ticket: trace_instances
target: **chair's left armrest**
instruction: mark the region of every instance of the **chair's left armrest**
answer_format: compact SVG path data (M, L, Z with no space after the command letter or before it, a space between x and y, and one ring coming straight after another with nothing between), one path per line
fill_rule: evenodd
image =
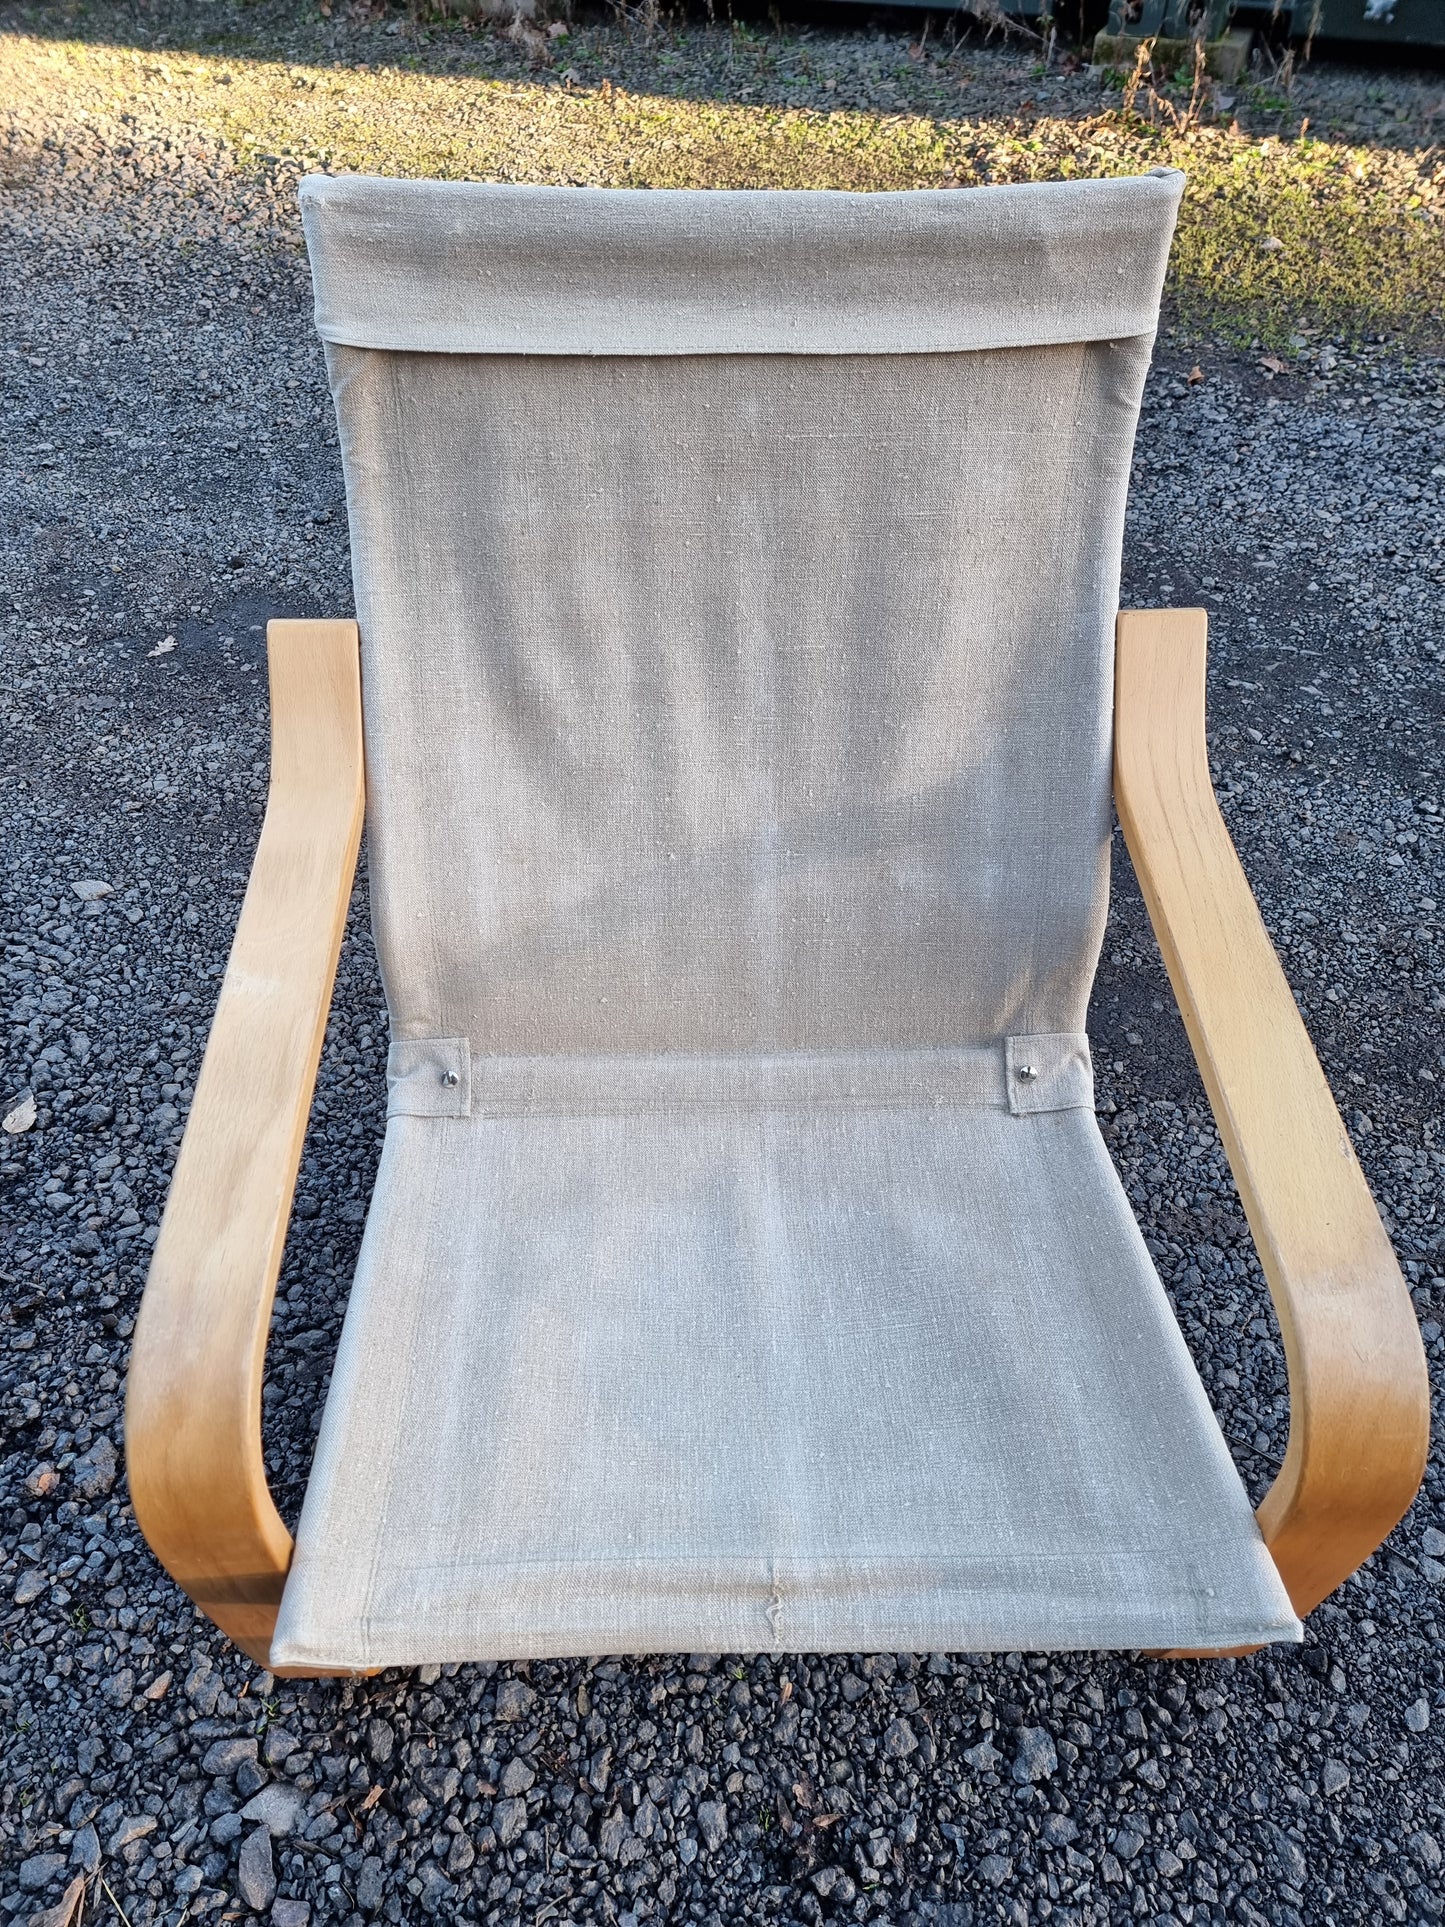
M261 1392L269 1320L354 875L365 802L358 641L354 622L271 622L268 633L273 762L266 815L137 1320L126 1403L126 1464L138 1523L160 1560L204 1612L251 1656L265 1665L292 1542L270 1496L262 1457Z
M1204 731L1206 613L1200 610L1122 612L1117 628L1114 789L1124 834L1271 1291L1287 1357L1291 1410L1285 1462L1258 1511L1263 1534L1300 1616L1312 1610L1370 1555L1408 1509L1423 1475L1429 1428L1429 1391L1423 1347L1407 1289L1326 1081L1228 835L1210 781Z

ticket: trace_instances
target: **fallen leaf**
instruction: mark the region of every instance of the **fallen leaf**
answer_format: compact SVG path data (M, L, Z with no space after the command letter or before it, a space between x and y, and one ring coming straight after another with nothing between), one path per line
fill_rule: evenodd
M87 879L71 883L71 888L75 895L85 902L97 901L114 894L113 887L108 883L98 879Z
M779 1692L779 1702L784 1705L792 1698L793 1686L790 1679L784 1678L781 1684Z
M79 1918L83 1903L86 1876L83 1871L75 1877L65 1891L60 1901L53 1907L31 1916L27 1927L71 1927Z
M0 1121L0 1130L11 1135L17 1135L28 1131L34 1126L37 1116L36 1100L32 1091L25 1091Z
M152 659L164 656L174 651L177 646L176 638L172 635L167 635L153 649L148 652L148 658Z
M830 1827L837 1823L841 1816L836 1813L824 1813L817 1815L812 1824L820 1830Z
M369 1790L357 1809L359 1813L364 1814L370 1812L380 1800L383 1790L381 1784L375 1784Z
M1287 364L1277 356L1269 354L1261 358L1257 365L1271 376L1287 372Z
M1203 382L1205 378L1201 367L1196 364L1191 368L1186 379L1189 385L1197 385Z

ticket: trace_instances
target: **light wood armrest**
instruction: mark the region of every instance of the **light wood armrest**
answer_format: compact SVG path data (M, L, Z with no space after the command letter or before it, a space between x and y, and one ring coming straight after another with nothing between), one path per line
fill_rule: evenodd
M197 1605L250 1656L265 1665L293 1542L268 1491L262 1455L261 1392L268 1326L352 885L363 815L364 787L357 628L352 621L269 623L268 646L272 719L272 766L266 814L137 1320L125 1407L128 1477L138 1523L157 1556Z
M1118 812L1140 885L1237 1184L1274 1303L1288 1363L1291 1409L1287 1456L1257 1515L1298 1614L1307 1614L1367 1558L1409 1508L1423 1474L1430 1422L1426 1363L1414 1312L1394 1255L1216 803L1209 775L1204 733L1206 612L1177 610L1121 612L1117 638L1114 778Z

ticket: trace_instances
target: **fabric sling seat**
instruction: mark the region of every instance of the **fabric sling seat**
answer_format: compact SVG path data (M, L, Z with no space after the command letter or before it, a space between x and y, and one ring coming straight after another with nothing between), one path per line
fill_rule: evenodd
M280 1664L364 1664L620 1651L1227 1645L1296 1635L1296 1623L1095 1127L1083 1017L1106 904L1111 631L1131 444L1180 181L1178 175L986 196L667 195L312 181L303 202L347 472L366 692L371 891L394 1034L387 1142L273 1650Z
M619 192L312 178L301 197L345 469L362 659L370 893L392 1029L386 1140L268 1663L306 1671L613 1652L1127 1647L1221 1651L1302 1634L1095 1122L1085 1013L1108 906L1115 609L1132 444L1182 178L1166 171L1134 179L910 194Z

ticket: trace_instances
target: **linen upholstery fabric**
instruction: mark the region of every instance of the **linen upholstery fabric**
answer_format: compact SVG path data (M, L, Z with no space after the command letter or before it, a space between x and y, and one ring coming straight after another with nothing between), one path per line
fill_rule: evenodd
M1029 186L877 194L566 189L313 177L302 183L301 206L316 288L316 322L324 341L360 347L432 352L549 354L898 353L1034 345L1152 335L1183 175L1162 168L1142 177Z
M1020 1116L995 1108L858 1104L442 1120L392 1118L272 1654L274 1663L388 1665L631 1651L922 1650L1231 1645L1294 1635L1293 1618L1089 1109Z
M1300 1634L1094 1123L1084 1016L1106 909L1113 614L1132 439L1178 187L1178 178L932 196L621 195L341 181L307 185L305 207L345 466L363 657L372 909L393 1029L387 1138L272 1653L274 1664L361 1666L612 1651L1230 1645ZM1057 331L1101 257L1119 268L1113 316L1081 292L1074 338ZM850 290L913 291L883 309L824 298L845 269Z

